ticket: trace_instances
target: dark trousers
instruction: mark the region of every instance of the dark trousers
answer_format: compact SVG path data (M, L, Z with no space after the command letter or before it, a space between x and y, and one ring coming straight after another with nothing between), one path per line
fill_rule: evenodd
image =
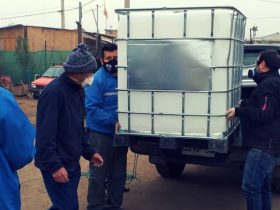
M249 152L245 164L242 183L242 188L246 196L247 202L247 210L271 210L271 203L272 197L271 186L273 170L276 164L277 158L269 154L258 149L252 148Z
M41 171L46 189L51 201L52 201L52 207L49 208L49 210L78 210L79 208L77 192L77 190L81 174L80 167L78 169L72 172L68 172L69 182L67 183L60 183L56 182L52 176L52 174L47 172Z
M98 153L100 153L104 160L103 166L99 168L98 167L90 166L90 175L88 189L88 205L87 210L118 210L122 204L123 198L123 189L125 184L126 178L127 151L127 147L113 147L113 136L100 133L96 132L92 132L89 137L91 145L95 148ZM107 194L105 191L105 179L109 180L108 181Z

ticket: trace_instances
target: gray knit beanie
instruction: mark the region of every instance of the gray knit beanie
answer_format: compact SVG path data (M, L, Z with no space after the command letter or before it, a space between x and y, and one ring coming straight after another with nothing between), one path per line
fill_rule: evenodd
M80 43L69 55L66 61L63 66L65 71L65 72L72 73L94 72L97 68L97 64L95 59L89 50L87 45L85 44Z

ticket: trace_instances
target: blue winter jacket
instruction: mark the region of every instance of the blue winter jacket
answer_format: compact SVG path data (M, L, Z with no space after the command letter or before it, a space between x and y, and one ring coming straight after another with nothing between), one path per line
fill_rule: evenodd
M94 76L94 81L92 85L86 89L86 96L85 100L87 116L87 126L90 130L106 134L113 135L115 131L115 124L118 120L117 115L117 77L113 76L106 71L102 66Z
M32 161L35 151L34 144L35 130L28 119L19 107L13 95L8 91L0 87L0 210L20 210L20 198L19 181L18 176L16 171Z

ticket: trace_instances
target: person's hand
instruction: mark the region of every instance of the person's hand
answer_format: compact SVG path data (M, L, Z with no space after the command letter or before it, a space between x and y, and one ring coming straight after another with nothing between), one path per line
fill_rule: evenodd
M91 164L92 164L97 167L101 167L103 165L103 161L104 162L102 157L99 153L95 153L92 157L91 160Z
M119 121L117 121L115 125L115 133L117 133L121 127L119 123Z
M231 108L227 110L225 114L226 114L228 119L233 119L235 116L235 108Z
M52 176L55 180L57 182L61 183L65 183L69 182L68 173L64 167L62 167L52 174Z

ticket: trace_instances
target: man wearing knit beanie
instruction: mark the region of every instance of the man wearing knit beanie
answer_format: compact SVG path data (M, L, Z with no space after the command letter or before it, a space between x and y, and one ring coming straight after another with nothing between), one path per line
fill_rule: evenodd
M240 107L231 108L225 113L229 119L236 117L240 117L242 120L242 134L243 144L249 148L249 151L245 163L242 184L242 189L247 199L247 210L253 210L260 209L271 210L271 198L272 200L271 186L273 170L277 162L277 158L280 157L280 78L279 74L280 62L280 57L277 51L271 49L260 52L255 70L250 74L257 85L248 100L242 100Z
M92 84L92 76L97 67L95 58L91 54L85 44L79 44L69 55L64 66L65 72L57 79L53 81L48 85L40 96L37 109L36 136L36 146L37 152L35 156L35 164L41 171L45 186L52 203L51 209L68 210L79 210L77 189L81 174L79 160L81 155L95 166L100 167L103 163L103 159L87 142L83 123L84 121L84 87Z
M109 43L103 46L101 50L101 60L102 66L95 74L95 79L93 85L85 89L86 97L85 101L87 114L87 127L89 130L89 139L91 143L102 156L104 159L104 166L99 168L91 165L90 169L91 173L90 173L87 198L88 202L87 210L121 210L121 207L123 199L123 192L126 180L126 173L127 153L128 149L126 145L117 145L115 134L119 130L120 126L117 114L117 70L117 45ZM106 189L105 183L106 179L108 184Z

